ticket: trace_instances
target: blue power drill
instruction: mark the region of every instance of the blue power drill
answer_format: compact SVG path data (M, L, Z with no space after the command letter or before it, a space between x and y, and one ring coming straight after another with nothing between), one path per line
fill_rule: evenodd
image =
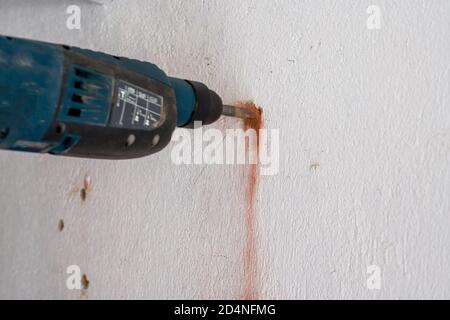
M154 64L73 47L8 37L0 36L0 148L2 149L101 159L125 159L141 157L160 151L169 143L175 127L192 128L194 121L202 121L203 125L213 123L222 115L238 117L243 119L251 117L251 113L240 107L225 105L217 94L202 83L169 77Z

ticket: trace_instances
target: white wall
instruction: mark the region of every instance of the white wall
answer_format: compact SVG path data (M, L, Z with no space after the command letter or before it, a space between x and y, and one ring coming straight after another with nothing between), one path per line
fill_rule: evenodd
M0 34L64 43L154 62L171 75L203 81L222 95L226 102L253 98L264 110L266 128L280 129L280 170L277 176L261 176L257 199L257 257L254 290L256 298L450 298L450 199L450 129L449 102L450 2L445 0L295 1L281 0L107 1L104 6L81 1L34 1L0 0ZM157 155L133 161L100 161L0 152L0 298L241 298L245 289L243 253L246 231L244 218L246 182L242 166L175 166L170 160L171 146ZM78 264L91 283L85 293L66 289L66 266ZM82 29L69 31L65 26L65 7L77 3L82 9ZM381 6L382 30L368 30L366 8L372 4ZM379 265L382 273L381 291L366 288L368 265ZM92 179L86 202L79 197L85 175ZM237 125L231 120L215 125L220 128ZM64 219L65 229L58 231L58 220Z

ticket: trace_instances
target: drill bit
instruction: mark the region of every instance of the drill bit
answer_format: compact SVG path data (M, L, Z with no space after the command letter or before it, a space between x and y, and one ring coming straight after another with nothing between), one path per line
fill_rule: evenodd
M255 118L255 116L251 110L241 107L229 105L223 105L223 108L222 115L226 116L239 118L244 119L248 119Z

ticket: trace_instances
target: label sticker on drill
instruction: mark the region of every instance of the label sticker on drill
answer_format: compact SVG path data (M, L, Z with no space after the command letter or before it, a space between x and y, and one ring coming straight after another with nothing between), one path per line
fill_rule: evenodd
M147 90L123 81L118 81L116 88L117 96L115 100L115 104L112 111L110 120L111 126L118 127L130 128L153 129L160 119L163 105L163 97Z

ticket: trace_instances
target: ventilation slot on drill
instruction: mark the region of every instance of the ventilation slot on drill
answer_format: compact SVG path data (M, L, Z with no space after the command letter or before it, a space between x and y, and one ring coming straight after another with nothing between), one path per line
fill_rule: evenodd
M74 86L76 89L81 89L79 90L83 89L83 82L79 81L75 81Z
M87 68L76 65L73 65L68 68L67 79L65 83L64 97L62 103L58 120L64 122L73 122L97 125L105 125L107 122L112 84L111 78Z
M72 101L75 102L79 103L83 103L83 99L82 96L75 94L73 94L72 97Z
M76 108L69 108L68 113L69 116L76 117L80 117L81 115L81 110Z
M76 67L75 72L76 76L79 77L87 79L90 78L90 73L84 70L77 68Z

